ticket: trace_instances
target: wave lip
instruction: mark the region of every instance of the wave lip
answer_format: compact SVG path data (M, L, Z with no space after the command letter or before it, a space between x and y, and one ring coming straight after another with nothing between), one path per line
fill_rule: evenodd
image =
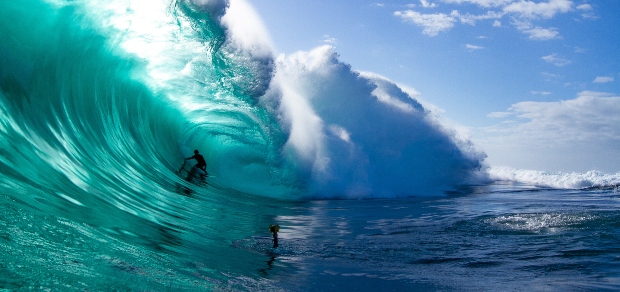
M488 171L490 179L498 181L511 181L539 186L563 189L605 188L612 188L620 186L620 172L613 174L607 174L599 171L593 170L583 173L579 173L573 172L569 173L557 172L551 172L534 170L516 169L508 167L491 167Z

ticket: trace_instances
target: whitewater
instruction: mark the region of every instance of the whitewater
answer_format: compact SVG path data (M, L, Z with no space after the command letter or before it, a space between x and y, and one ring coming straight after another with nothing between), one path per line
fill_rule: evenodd
M243 0L165 0L143 1L115 0L26 0L0 2L0 251L0 290L102 291L295 291L536 290L554 291L615 290L620 289L619 173L558 173L487 166L484 153L434 111L434 106L419 100L417 91L373 72L358 71L340 59L334 47L323 46L290 54L276 54L268 32L249 3ZM183 164L196 148L205 156L209 177L185 179L191 163ZM270 224L280 224L280 247L272 248Z

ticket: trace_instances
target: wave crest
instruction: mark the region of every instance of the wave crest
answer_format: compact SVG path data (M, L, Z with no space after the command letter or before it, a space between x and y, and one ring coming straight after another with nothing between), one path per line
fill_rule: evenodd
M507 167L493 167L488 170L490 178L494 180L505 181L511 181L540 186L563 189L578 189L600 187L600 188L611 187L617 187L620 183L620 173L612 174L608 174L598 171L592 170L585 173L578 173L574 172L568 173L518 169Z
M435 120L419 102L396 84L378 75L354 71L349 65L338 60L338 56L330 46L322 46L307 52L299 52L288 56L282 55L277 60L277 71L268 100L277 100L282 123L290 134L285 148L289 150L305 163L305 174L309 183L310 193L322 196L367 197L365 196L386 197L437 194L470 181L481 167L484 154L475 151L470 143L458 138L456 133Z

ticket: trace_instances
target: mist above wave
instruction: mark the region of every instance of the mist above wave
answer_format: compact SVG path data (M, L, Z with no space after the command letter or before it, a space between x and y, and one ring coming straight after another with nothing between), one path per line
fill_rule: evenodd
M473 145L442 124L411 95L390 80L377 74L356 72L349 65L339 60L333 47L323 46L311 50L279 56L276 61L276 73L270 88L264 99L277 105L280 121L289 134L284 150L300 161L309 185L309 192L326 196L367 197L385 197L436 194L472 181L479 173L485 155L474 149Z

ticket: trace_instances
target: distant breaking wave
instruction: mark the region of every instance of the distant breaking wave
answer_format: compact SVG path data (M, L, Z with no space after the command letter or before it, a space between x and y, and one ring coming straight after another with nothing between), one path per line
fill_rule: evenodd
M620 186L620 173L612 174L607 174L597 171L589 171L585 173L577 173L573 172L569 173L516 169L507 167L491 167L488 172L490 179L501 181L512 181L532 185L564 189L578 189L598 187L616 187Z

